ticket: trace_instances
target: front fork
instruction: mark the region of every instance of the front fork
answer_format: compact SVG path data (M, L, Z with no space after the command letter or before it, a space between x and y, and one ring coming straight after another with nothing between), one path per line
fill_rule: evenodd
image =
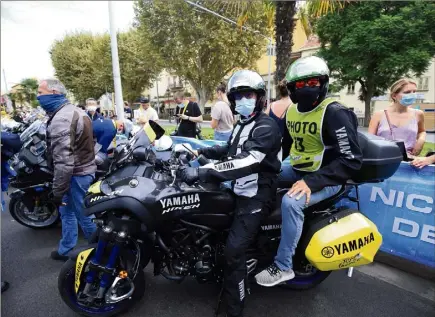
M122 246L127 241L127 233L123 231L116 233L115 242L111 250L106 266L101 265L103 255L108 243L114 234L113 229L109 226L103 226L100 234L96 251L94 256L89 263L89 271L86 276L86 282L83 294L89 295L98 270L104 272L100 282L100 286L95 298L102 299L106 290L109 285L109 281L110 277L116 275L115 264L116 266L116 260Z

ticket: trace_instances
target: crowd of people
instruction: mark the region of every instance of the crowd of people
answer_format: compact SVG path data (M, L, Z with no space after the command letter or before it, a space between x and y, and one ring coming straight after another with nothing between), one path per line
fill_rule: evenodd
M237 198L235 215L225 248L226 268L224 286L227 305L227 316L242 316L245 298L246 250L254 240L262 220L274 207L281 162L289 157L292 168L292 186L281 201L282 223L281 240L274 262L254 277L259 285L270 287L294 278L292 258L301 235L304 221L304 208L332 196L361 168L362 152L358 142L356 115L339 101L328 97L329 69L324 60L311 56L295 61L288 69L285 79L279 83L280 98L266 107L266 89L264 80L258 73L248 70L234 72L227 85L221 83L216 89L216 102L211 114L215 140L226 141L223 145L198 149L194 153L218 161L201 167L186 167L180 176L185 183L234 181L232 189ZM85 109L81 109L68 101L64 85L59 80L42 80L38 88L38 101L49 117L47 124L47 140L50 162L54 172L52 199L59 208L62 221L62 236L57 249L50 254L53 259L65 261L77 242L78 224L88 239L96 230L94 223L82 213L84 196L95 177L98 161L95 156L95 144L99 145L102 158L118 133L129 133L128 119L121 121L103 116L98 112L96 99L87 99ZM419 154L426 139L422 112L409 108L415 101L416 83L403 79L393 84L391 91L392 105L383 112L375 113L368 132L393 140L403 140L410 159ZM173 96L177 106L175 115L177 119L176 135L194 138L198 135L198 124L204 120L198 103L187 100L181 92ZM129 112L131 120L138 125L144 125L148 120L159 121L158 115L147 98L139 97L140 109ZM435 155L428 158L415 158L412 164L420 168L434 161ZM234 113L240 116L235 120Z

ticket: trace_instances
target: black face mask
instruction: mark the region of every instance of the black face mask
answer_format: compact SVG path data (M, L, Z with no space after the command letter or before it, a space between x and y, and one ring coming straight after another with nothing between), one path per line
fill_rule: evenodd
M305 112L310 111L315 108L318 104L318 103L314 104L318 99L321 89L321 87L304 87L299 89L295 89L294 93L296 98L298 101L298 110L301 112Z

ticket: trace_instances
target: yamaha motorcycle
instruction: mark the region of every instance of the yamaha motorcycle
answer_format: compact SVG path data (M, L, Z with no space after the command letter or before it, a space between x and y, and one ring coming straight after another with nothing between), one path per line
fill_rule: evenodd
M152 261L154 276L160 275L172 281L180 282L189 277L193 277L200 283L210 282L222 284L225 264L224 250L228 232L232 222L235 200L232 192L222 184L199 183L189 186L179 179L178 172L190 163L189 150L186 145L186 153L180 154L173 151L169 160L164 161L157 158L149 144L162 133L157 125L151 124L144 127L121 152L117 153L111 169L105 177L91 186L85 198L85 214L93 217L98 229L98 237L93 244L77 249L63 266L58 277L58 287L62 300L74 311L86 316L113 316L130 308L144 296L145 288L144 268ZM305 209L305 219L303 232L293 260L295 278L281 285L293 289L310 289L325 280L331 271L371 263L382 242L382 237L374 224L357 210L334 206L348 195L352 187L364 182L379 182L393 175L399 166L403 155L395 143L360 135L360 143L363 148L365 159L361 170L351 183L343 185L337 194ZM277 209L263 221L256 240L248 250L246 266L249 278L273 262L280 240L281 228L281 213L278 202ZM288 191L289 183L281 176L277 202ZM357 202L357 197L349 197ZM246 286L249 293L249 282Z
M60 219L60 215L56 206L50 200L51 186L53 175L47 164L46 151L47 146L45 141L46 135L45 123L40 120L36 120L19 136L23 145L20 151L10 161L10 165L14 170L16 174L11 180L10 185L17 189L10 196L9 210L12 217L19 223L27 227L38 229L56 226Z
M16 174L10 181L10 186L17 189L10 196L9 210L13 218L20 224L33 229L44 229L54 227L60 222L60 214L56 205L51 202L51 198L53 174L47 163L46 151L47 147L46 142L46 126L44 121L36 120L19 136L23 145L19 153L12 158L9 163L14 170ZM112 144L109 149L109 155L101 164L97 166L96 179L102 177L107 171L110 165L112 154L115 148ZM120 136L117 140L117 146L123 146L128 140L124 137Z

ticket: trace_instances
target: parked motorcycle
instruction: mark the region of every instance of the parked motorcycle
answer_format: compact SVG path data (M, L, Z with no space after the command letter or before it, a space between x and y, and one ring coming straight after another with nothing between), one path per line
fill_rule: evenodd
M12 217L19 223L30 228L39 229L53 227L59 222L60 216L57 207L50 200L51 186L53 175L47 164L46 151L47 146L45 141L46 131L44 121L36 120L19 136L23 145L18 154L16 154L10 162L11 167L15 170L16 176L11 179L10 185L17 189L10 196L9 210Z
M98 241L75 251L61 269L58 280L58 288L63 301L74 311L86 316L112 316L125 311L142 299L145 291L145 276L143 270L152 261L154 265L154 273L173 281L182 282L188 276L196 278L199 283L207 282L222 283L225 263L224 249L229 229L232 223L235 200L232 192L219 184L200 183L190 186L180 181L178 173L189 161L189 149L182 155L173 152L170 159L166 161L158 160L149 144L159 135L149 127L137 134L125 148L117 154L110 171L105 177L91 186L85 198L85 215L94 215L98 230ZM335 207L336 203L347 196L356 183L379 182L392 176L399 166L403 155L395 143L359 135L364 155L364 162L361 170L351 183L344 185L336 195L305 209L305 220L303 232L293 260L295 278L281 285L293 289L309 289L325 280L331 271L371 263L382 242L382 237L374 224L357 210ZM281 212L278 204L276 210L263 221L258 237L247 253L247 270L250 278L272 262L279 244L281 229ZM287 190L288 183L283 179L277 194L278 203Z
M39 120L35 120L20 136L23 145L19 153L14 156L10 161L10 166L16 171L16 176L11 179L10 186L17 189L10 196L9 210L13 218L19 223L27 227L35 229L44 229L56 226L60 221L60 214L57 207L51 202L50 197L52 189L53 172L47 165L46 150L47 146L45 141L46 135L46 130L45 121ZM112 143L108 149L108 156L97 166L96 179L100 178L108 172L116 147L121 148L128 143L128 139L123 135L117 135L116 143Z

